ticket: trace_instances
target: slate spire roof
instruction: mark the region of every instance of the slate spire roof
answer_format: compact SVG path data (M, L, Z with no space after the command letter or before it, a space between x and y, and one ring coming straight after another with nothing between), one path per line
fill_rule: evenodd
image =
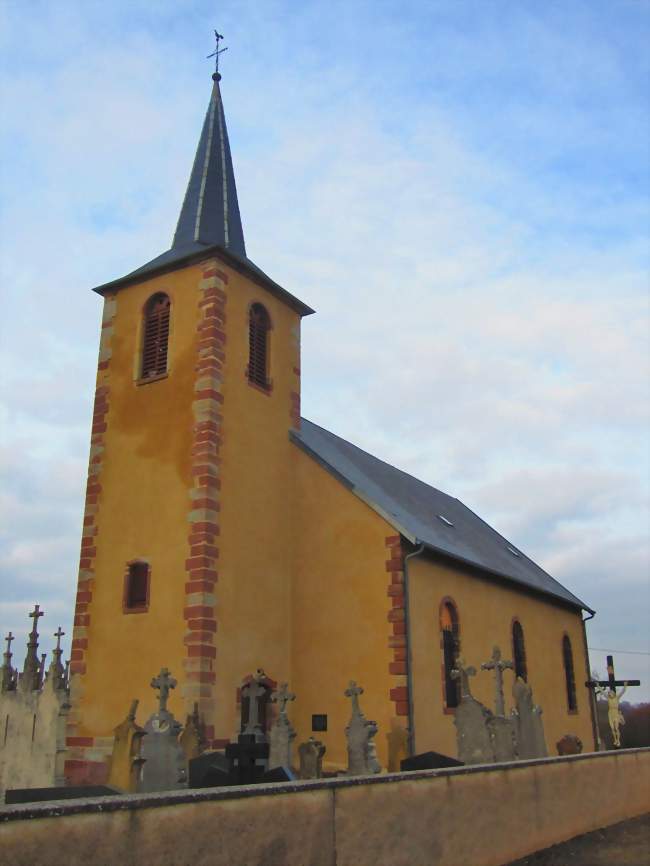
M212 91L194 162L171 249L185 250L195 244L218 245L245 259L246 253L227 129L219 83L220 75L215 72Z
M214 73L212 90L187 188L171 246L168 250L125 276L94 288L100 294L118 289L147 277L180 267L214 253L261 284L302 315L309 315L315 311L276 283L247 257L240 214L233 166L220 87L221 74Z

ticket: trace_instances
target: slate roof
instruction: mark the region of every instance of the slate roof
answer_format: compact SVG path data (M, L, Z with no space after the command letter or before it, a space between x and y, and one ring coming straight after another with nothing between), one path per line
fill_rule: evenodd
M125 276L99 286L93 290L99 293L116 289L140 279L180 267L213 253L219 255L232 265L255 279L303 315L315 312L273 281L247 257L230 148L219 82L221 76L215 75L212 91L171 248Z
M428 549L524 586L531 590L559 599L568 604L592 612L590 608L491 527L460 501L373 456L303 417L300 432L291 433L292 441L327 469L354 493L385 518L399 532L415 544L424 544ZM451 527L442 520L441 516L452 522Z

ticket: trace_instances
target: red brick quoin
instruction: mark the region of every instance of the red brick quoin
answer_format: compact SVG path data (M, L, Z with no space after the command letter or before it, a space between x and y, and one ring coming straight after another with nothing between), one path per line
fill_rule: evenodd
M183 693L188 713L196 701L206 725L206 737L214 746L214 700L216 648L214 644L217 629L215 592L218 575L219 546L220 448L222 440L222 380L226 346L226 287L229 279L212 260L204 263L199 287L197 341L193 408L192 471L193 485L190 490L188 556L185 562L186 580L184 617L187 624L184 639L186 651Z
M85 655L88 647L88 629L91 617L90 610L92 601L99 529L99 512L102 489L101 478L109 409L110 381L111 340L116 309L115 295L106 295L104 301L91 435L91 442L79 566L71 655L70 674L83 675L86 671ZM65 775L70 783L97 783L105 781L106 765L101 762L84 760L84 751L94 745L94 737L76 737L79 720L78 698L73 683L72 708L68 716L66 743L69 757L65 764Z
M409 717L409 698L407 678L407 644L404 584L404 557L399 534L384 538L387 550L386 570L389 576L387 594L391 601L388 617L392 632L387 640L392 653L392 659L389 664L389 673L392 678L392 685L390 689L390 698L395 707L395 715Z

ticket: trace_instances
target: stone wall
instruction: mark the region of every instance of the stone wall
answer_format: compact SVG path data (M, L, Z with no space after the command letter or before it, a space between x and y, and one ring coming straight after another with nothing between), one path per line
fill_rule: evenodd
M55 688L53 678L48 676L41 690L28 690L21 687L0 693L0 802L4 800L4 791L9 788L34 787L45 787L64 784L64 764L67 714L69 709L67 690Z
M649 811L650 801L647 781L650 770L650 748L536 760L507 764L249 787L129 796L0 808L0 849L11 866L50 866L53 850L57 860L71 866L155 863L159 866L217 866L236 863L240 866L413 866L417 864L495 866L572 837Z

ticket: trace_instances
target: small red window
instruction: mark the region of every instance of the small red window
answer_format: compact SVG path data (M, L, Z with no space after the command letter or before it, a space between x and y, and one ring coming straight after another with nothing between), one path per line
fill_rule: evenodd
M167 372L168 349L170 318L170 301L167 295L158 293L150 298L145 308L144 319L141 377L146 378L163 374Z
M251 307L249 315L249 354L248 381L265 389L269 389L269 344L270 318L266 309L262 304L256 303Z
M143 562L134 562L129 564L126 578L124 598L124 609L128 611L142 611L148 609L149 597L149 567L147 563Z

